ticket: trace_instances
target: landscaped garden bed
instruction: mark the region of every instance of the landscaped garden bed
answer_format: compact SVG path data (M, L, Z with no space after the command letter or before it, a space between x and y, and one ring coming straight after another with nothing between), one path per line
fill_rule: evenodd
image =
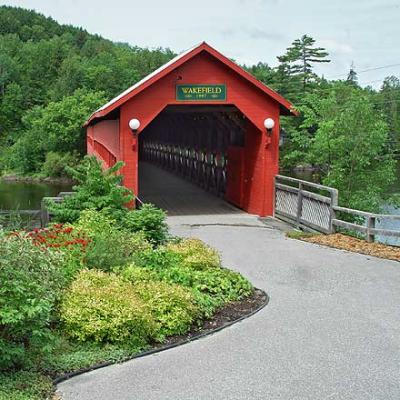
M56 221L47 228L31 231L0 231L0 400L35 400L51 397L54 379L111 363L118 362L190 341L226 326L255 312L266 304L267 296L261 291L254 289L250 282L238 273L222 267L219 253L199 240L175 238L169 235L163 211L147 204L137 211L126 207L133 199L132 194L120 185L121 176L117 174L120 164L105 172L94 158L88 158L72 175L78 182L75 195L66 199L62 205L51 205Z
M370 243L364 240L338 233L329 235L315 234L304 232L293 231L288 234L288 237L301 240L312 243L328 246L334 248L346 250L372 256L382 258L398 261L400 261L400 249L399 247L387 245L379 243Z

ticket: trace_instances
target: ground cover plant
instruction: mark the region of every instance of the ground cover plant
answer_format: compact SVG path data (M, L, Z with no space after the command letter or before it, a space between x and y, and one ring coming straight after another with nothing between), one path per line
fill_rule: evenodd
M169 236L164 212L151 205L146 205L137 210L128 208L123 199L133 199L133 194L119 186L120 178L114 180L119 168L103 171L96 160L88 159L75 170L82 172L77 194L68 199L56 215L58 221L45 228L26 231L0 231L0 399L34 400L47 398L52 392L52 378L62 373L79 370L101 362L118 362L149 348L160 346L172 337L188 334L223 307L253 294L253 286L240 274L222 267L219 253L199 240L173 238ZM82 202L85 196L88 200L84 209ZM106 190L99 188L106 181Z

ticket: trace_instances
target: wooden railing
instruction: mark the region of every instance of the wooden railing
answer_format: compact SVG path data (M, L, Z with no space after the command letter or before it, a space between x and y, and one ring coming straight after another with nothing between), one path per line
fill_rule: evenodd
M332 207L338 205L338 192L336 189L313 183L280 175L275 176L275 216L295 225L299 228L307 228L315 230L319 232L328 233L332 233L332 222L334 215Z
M374 242L377 236L400 238L400 229L386 229L377 227L377 223L382 223L385 221L399 221L399 227L400 225L400 215L380 214L371 213L337 206L333 208L336 214L339 213L350 214L356 222L352 222L344 221L338 218L334 218L332 221L332 226L335 231L339 228L348 229L346 230L359 232L365 235L366 240L369 242Z
M341 207L338 204L339 193L336 189L329 187L281 175L277 175L275 179L275 216L299 228L315 231L328 234L343 230L363 235L367 241L371 242L375 241L377 237L383 238L388 237L400 238L400 215L380 214L372 213ZM399 221L399 228L393 229L387 229L377 226L387 221ZM351 218L345 218L346 215Z

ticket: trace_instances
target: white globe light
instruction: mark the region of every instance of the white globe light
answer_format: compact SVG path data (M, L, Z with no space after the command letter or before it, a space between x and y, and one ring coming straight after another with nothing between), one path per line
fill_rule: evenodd
M271 118L267 118L266 120L265 118L264 125L267 130L269 130L273 129L273 128L275 124L274 120Z
M131 130L136 131L140 126L140 122L139 120L134 118L129 121L129 126Z

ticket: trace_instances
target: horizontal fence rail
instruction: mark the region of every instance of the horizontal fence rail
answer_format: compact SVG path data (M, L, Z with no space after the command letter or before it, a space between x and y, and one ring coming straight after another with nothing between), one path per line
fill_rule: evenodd
M311 230L327 234L343 230L364 236L368 242L373 242L388 237L400 239L400 228L388 229L381 226L388 223L398 221L400 226L400 215L381 214L366 212L338 206L338 198L339 194L337 190L333 188L281 175L275 176L275 216L299 228Z
M395 230L376 227L378 223L381 224L387 221L400 221L400 215L378 214L360 211L343 207L335 206L333 208L336 213L346 214L352 216L353 222L344 221L338 218L334 218L332 221L333 228L337 227L358 232L365 235L367 242L374 242L377 236L400 238L400 229Z

